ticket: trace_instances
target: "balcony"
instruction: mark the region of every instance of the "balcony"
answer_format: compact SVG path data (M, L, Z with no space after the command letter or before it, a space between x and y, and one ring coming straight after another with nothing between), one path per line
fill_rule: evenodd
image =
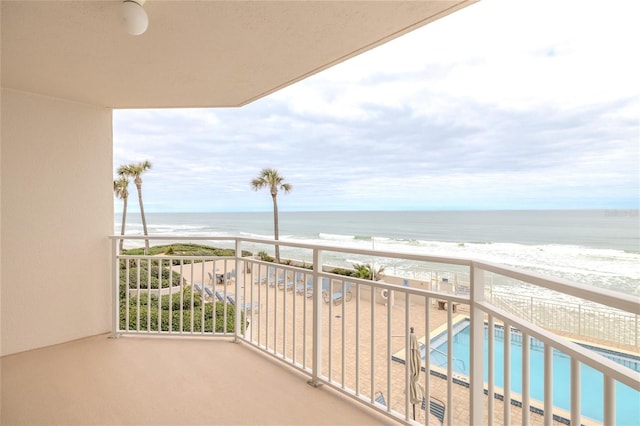
M409 400L410 367L405 355L412 327L423 345L424 368L418 378L427 400L439 401L445 409L443 424L622 424L625 407L617 403L619 383L637 393L640 389L640 374L593 352L589 347L605 346L638 360L638 303L618 294L486 263L467 260L239 238L162 237L150 238L152 242L191 241L236 248L234 253L272 251L275 245L298 250L305 258L279 265L251 256L122 256L117 253L119 237L113 237L113 339L103 335L2 358L3 423L18 424L48 423L245 424L371 424L375 423L440 424L440 418ZM405 258L433 268L430 277L410 278L386 276L380 282L337 275L329 262L340 259L366 258L377 264ZM595 419L585 413L581 383L583 366L589 366L604 377L597 391L603 417ZM554 348L569 358L569 380L562 384L551 373ZM499 290L523 285L538 287L557 297L537 299ZM454 349L461 323L469 323L468 349L462 355ZM536 371L528 348L535 346L544 354L544 371ZM570 404L559 408L554 399L556 386L565 384ZM222 312L220 326L207 328L205 315L218 309ZM544 376L542 397L534 393L534 376ZM483 351L492 362L504 351L504 366L482 360ZM154 277L138 272L162 264ZM520 341L521 355L510 354L515 340ZM521 376L521 388L516 388L511 374ZM152 288L151 280L157 278L158 288ZM231 310L230 292L237 309ZM149 307L155 299L156 315ZM386 403L375 401L381 393ZM515 373L516 363L523 372ZM457 371L461 365L468 373Z
M64 344L4 357L2 361L2 425L59 424L71 425L104 424L122 425L161 424L371 424L380 423L380 418L351 403L327 388L315 389L307 385L302 375L241 344L235 344L223 339L155 339L136 337L113 339L101 335Z

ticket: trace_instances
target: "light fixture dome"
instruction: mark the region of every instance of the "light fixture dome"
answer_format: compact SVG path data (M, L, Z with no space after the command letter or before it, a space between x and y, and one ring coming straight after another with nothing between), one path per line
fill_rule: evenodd
M124 0L120 9L120 20L126 31L132 35L141 35L147 30L149 21L147 14L142 5L144 4L144 0Z

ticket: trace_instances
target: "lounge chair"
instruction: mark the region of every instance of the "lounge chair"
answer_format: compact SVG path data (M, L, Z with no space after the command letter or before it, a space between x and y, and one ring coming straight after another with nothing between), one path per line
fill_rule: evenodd
M323 298L326 304L331 301L335 304L341 303L344 298L347 302L351 300L352 296L350 289L352 283L346 282L344 285L344 295L343 292L343 288L341 285L338 290L330 294L328 290L323 292Z
M215 290L215 298L219 301L223 303L227 303L228 302L227 297L229 294L233 294L231 293L226 293L226 294L218 290Z
M303 284L296 286L295 290L297 294L307 294L307 296L312 295L313 293L314 278L313 276L309 276L306 284Z
M260 284L261 282L261 277L258 275L252 275L252 284L255 285Z
M429 407L429 412L439 420L441 424L444 424L445 411L446 411L444 402L432 396L430 396ZM426 402L424 397L421 406L421 410L425 410Z
M265 275L261 275L258 280L261 284L267 283L267 282L270 278L275 276L275 268L270 266L267 270L267 274Z
M207 287L204 288L207 297L212 301L215 296L211 288Z
M322 296L327 304L330 296L329 293L331 286L331 281L330 279L325 277L326 278L322 278ZM312 297L313 295L313 288L307 292L307 297Z
M377 403L382 405L386 407L387 406L386 401L382 392L379 391L375 393L374 397L374 401Z
M210 272L208 272L209 279L209 283L210 285L214 285L216 283L216 279L215 279L213 274Z
M274 275L270 275L268 279L268 285L272 287L273 287L280 284L280 283L284 283L285 279L285 272L284 270L279 273L277 278L275 277L275 273Z
M302 273L300 272L295 272L294 279L292 280L287 279L282 281L278 283L278 288L282 290L286 289L287 290L293 290L295 285L302 280Z
M193 286L193 291L196 293L200 294L203 299L207 299L208 296L209 295L204 293L204 290L201 284L199 283L194 283Z
M239 306L236 303L236 299L234 293L227 293L227 301L238 309L242 311L250 311L259 310L260 306L261 306L259 301L244 303L241 298Z

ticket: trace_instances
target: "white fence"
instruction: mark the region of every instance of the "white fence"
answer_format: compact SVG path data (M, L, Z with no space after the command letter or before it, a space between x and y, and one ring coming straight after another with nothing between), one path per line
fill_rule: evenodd
M593 307L571 302L556 302L533 296L523 296L494 292L490 292L488 299L490 303L506 311L519 316L543 328L619 344L640 348L639 333L639 315L618 310Z

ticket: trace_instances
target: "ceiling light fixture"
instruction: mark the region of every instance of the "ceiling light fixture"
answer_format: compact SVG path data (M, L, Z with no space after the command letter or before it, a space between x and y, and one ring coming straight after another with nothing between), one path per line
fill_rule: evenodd
M145 0L124 0L120 8L120 19L122 24L127 32L132 35L141 35L147 30L149 21L147 14L143 7Z

